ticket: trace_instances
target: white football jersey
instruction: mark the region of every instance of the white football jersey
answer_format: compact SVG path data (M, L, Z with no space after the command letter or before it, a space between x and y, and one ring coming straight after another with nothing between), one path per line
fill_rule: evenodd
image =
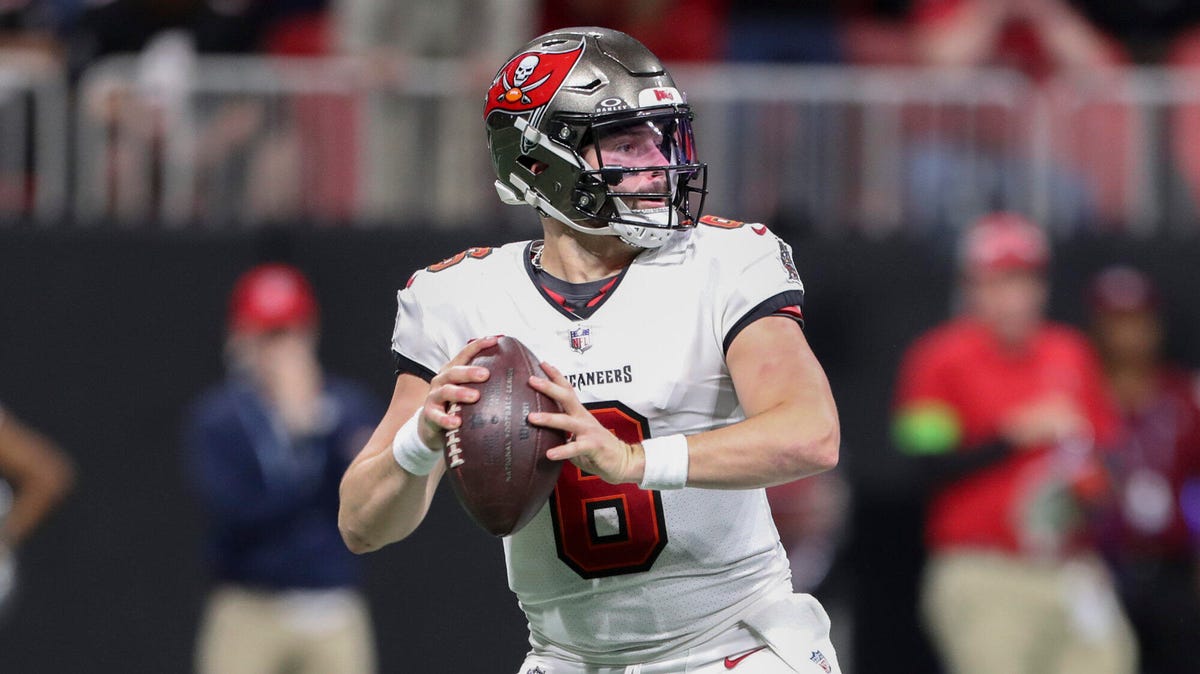
M539 358L556 366L570 379L580 398L609 429L627 442L679 433L696 434L744 419L725 361L726 348L739 331L755 319L803 302L803 288L787 245L764 227L708 217L696 228L674 234L666 246L642 252L603 296L593 314L583 320L561 306L535 282L531 256L536 242L513 243L496 249L474 248L416 273L400 294L393 349L399 369L429 378L473 338L501 333L519 339ZM643 491L635 485L611 485L567 463L551 500L525 528L504 540L510 586L528 618L534 651L591 664L624 665L653 660L696 643L736 622L748 606L770 593L791 592L789 567L762 489Z

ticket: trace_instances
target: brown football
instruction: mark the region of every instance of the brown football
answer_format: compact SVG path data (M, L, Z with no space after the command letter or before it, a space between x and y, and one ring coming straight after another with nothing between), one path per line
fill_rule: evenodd
M510 337L501 337L497 346L481 351L469 364L488 368L490 376L486 382L467 385L481 392L478 401L470 404L451 404L450 411L461 416L463 423L459 429L446 432L445 462L448 477L461 504L476 522L494 536L505 536L516 532L532 519L546 503L558 479L562 464L545 458L546 451L565 442L565 436L560 432L531 425L526 418L533 412L558 412L562 410L555 401L530 387L527 379L532 375L545 377L538 360L520 341Z

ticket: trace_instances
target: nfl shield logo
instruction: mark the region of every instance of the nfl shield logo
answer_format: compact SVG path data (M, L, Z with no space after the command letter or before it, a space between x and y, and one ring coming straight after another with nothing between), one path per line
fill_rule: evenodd
M810 660L822 668L822 670L828 674L831 674L832 670L832 666L824 654L821 651L817 650L811 653Z
M571 330L569 334L571 349L579 353L582 353L591 348L592 344L591 340L590 327L581 325Z

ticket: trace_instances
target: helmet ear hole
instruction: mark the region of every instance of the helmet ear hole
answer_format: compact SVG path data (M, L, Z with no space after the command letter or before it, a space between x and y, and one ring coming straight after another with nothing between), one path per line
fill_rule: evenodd
M545 171L549 164L539 161L528 155L521 155L516 159L516 163L526 169L532 175L537 175Z

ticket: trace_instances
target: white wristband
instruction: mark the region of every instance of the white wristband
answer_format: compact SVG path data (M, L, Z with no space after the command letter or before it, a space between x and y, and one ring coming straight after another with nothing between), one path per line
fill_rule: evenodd
M392 444L392 453L396 463L410 473L417 475L428 475L442 458L441 453L431 449L420 439L419 430L420 418L422 410L418 409L416 413L398 430Z
M646 439L641 443L644 451L644 475L639 487L645 490L658 490L681 489L686 486L689 464L688 442L685 435L676 434L663 437Z

